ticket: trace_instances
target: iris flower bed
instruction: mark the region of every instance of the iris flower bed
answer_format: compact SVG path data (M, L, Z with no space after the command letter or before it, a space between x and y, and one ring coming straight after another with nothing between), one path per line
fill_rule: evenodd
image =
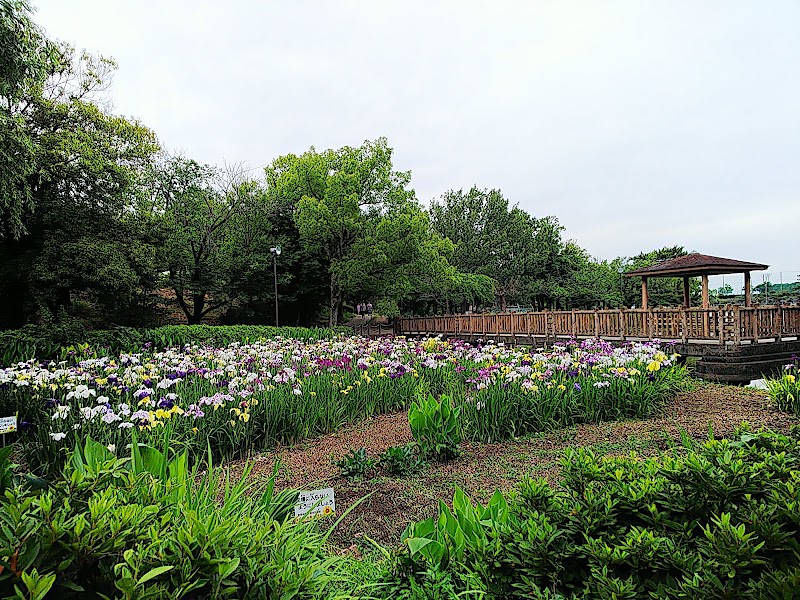
M463 433L468 440L494 441L574 423L645 416L677 390L687 374L668 347L657 343L631 344L618 348L599 340L560 344L545 352L511 348L503 345L396 338L369 339L353 337L308 342L280 337L271 340L226 346L194 345L157 351L86 358L74 363L28 361L0 369L0 415L18 414L21 440L31 466L44 470L60 463L67 449L89 436L114 450L129 444L134 430L144 443L160 439L167 427L173 439L198 458L206 455L209 447L215 458L228 459L335 430L342 425L376 414L406 409L421 386L436 395L446 393L461 409Z

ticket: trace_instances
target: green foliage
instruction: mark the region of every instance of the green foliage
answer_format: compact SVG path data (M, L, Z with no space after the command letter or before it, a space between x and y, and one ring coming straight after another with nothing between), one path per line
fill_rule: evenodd
M564 371L556 372L549 382L536 384L531 389L515 386L490 385L471 394L460 407L465 436L472 440L487 443L495 442L535 432L550 430L582 423L623 420L629 418L646 418L681 390L688 378L685 366L672 365L651 373L641 370L627 378L610 378L604 387L595 386L591 376Z
M93 97L106 88L115 65L110 59L78 52L66 45L56 46L36 33L28 37L37 66L22 86L7 91L0 114L0 138L11 153L0 155L0 191L4 201L2 231L11 235L0 239L0 295L4 309L0 322L12 324L34 318L53 319L71 312L78 297L90 299L102 313L105 320L125 324L141 307L156 278L154 257L157 240L132 215L142 171L158 147L155 134L137 122L113 115L93 102ZM13 2L18 8L27 4Z
M525 480L507 502L498 492L485 508L472 502L458 489L451 509L442 503L438 518L410 525L395 559L395 585L406 588L423 585L431 571L450 574L450 580L459 583L455 593L476 589L488 598L568 597L593 598L789 598L800 574L800 524L796 518L800 489L797 466L800 459L799 440L772 433L752 433L743 426L731 440L712 440L658 458L624 457L598 457L589 449L570 450L563 460L562 484L555 490L542 480Z
M444 394L437 400L434 396L423 389L417 391L417 396L409 410L409 422L413 436L423 457L438 461L446 461L454 459L460 455L459 445L461 441L461 424L459 419L462 407L452 405L451 399Z
M291 165L283 171L281 186L296 186L295 181L302 171L313 173L313 180L318 185L306 187L296 206L295 221L303 243L320 252L328 263L330 296L329 315L329 326L336 326L344 297L353 297L347 283L354 278L352 259L364 258L357 253L357 245L364 240L367 233L382 216L413 201L413 191L406 189L410 179L410 172L394 172L391 161L392 151L384 137L373 142L367 141L359 148L345 147L335 151L330 150L320 154L313 149L300 157L290 156L285 161Z
M425 466L425 462L417 453L417 449L415 445L406 445L404 446L394 446L387 448L385 452L379 457L378 466L389 474L402 476L410 474L420 470Z
M0 331L0 364L7 365L32 359L50 359L69 360L89 358L101 355L140 352L146 345L160 349L196 344L213 343L225 345L235 342L244 343L281 336L305 341L323 339L350 332L347 328L334 329L238 325L234 326L184 325L165 326L153 329L140 329L121 327L104 330L86 330L79 321L69 320L45 328L29 325L17 330Z
M474 187L467 191L449 191L431 205L431 219L434 230L456 244L452 262L461 271L493 278L496 282L494 290L498 304L502 310L509 304L531 304L537 301L543 304L553 300L555 267L562 249L561 233L563 229L554 217L538 219L516 206L511 206L499 190L482 190Z
M796 359L787 366L779 377L766 377L765 381L770 398L779 410L793 413L800 416L800 360Z
M0 237L8 235L18 239L26 231L23 219L33 207L33 194L26 181L36 171L35 156L36 148L30 132L15 106L24 98L31 96L43 83L59 57L56 48L33 21L31 4L25 0L0 0L0 69L0 96L3 100L0 110L0 184Z
M245 170L239 165L219 169L180 157L167 157L152 169L151 198L145 205L148 214L164 234L165 242L159 252L158 261L168 273L167 284L174 291L177 302L190 324L197 324L212 311L230 307L243 293L241 275L258 276L259 272L272 274L271 260L250 255L266 252L269 245L259 231L265 224L269 209L264 200L263 191L258 183L247 178Z
M340 470L342 476L357 480L361 480L376 464L374 459L368 458L365 446L355 450L353 450L338 461L334 463Z
M296 522L288 518L297 492L274 493L275 472L264 488L254 488L248 466L237 480L211 467L202 473L165 441L161 448L134 445L134 452L128 459L115 458L101 445L89 440L74 451L60 479L45 493L35 496L19 488L8 489L0 503L0 590L6 595L16 590L19 598L41 598L49 591L53 598L80 598L91 592L99 597L130 598L194 598L205 597L270 598L309 598L328 597L339 560L322 552L329 532L321 532L315 523Z

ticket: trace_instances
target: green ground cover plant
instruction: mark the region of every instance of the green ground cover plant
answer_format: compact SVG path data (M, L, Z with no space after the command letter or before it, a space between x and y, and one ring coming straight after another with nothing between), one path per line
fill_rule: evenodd
M377 465L389 475L398 476L403 476L412 474L422 469L425 465L424 459L419 455L419 451L416 444L408 444L403 446L394 446L387 448L379 458Z
M44 491L20 485L8 487L0 501L0 589L2 597L95 598L326 598L338 571L339 559L324 551L329 530L315 522L297 521L291 515L297 492L274 490L275 475L258 488L249 477L249 467L235 479L216 468L202 469L189 465L188 456L165 439L160 448L134 443L128 455L122 459L97 441L87 439L84 445L73 450L61 476Z
M365 446L347 453L342 459L335 461L335 465L339 467L341 475L356 480L361 480L376 464L375 460L367 456L367 451Z
M797 438L771 433L752 433L744 426L730 439L712 439L700 444L684 439L684 447L657 458L644 459L634 454L624 457L599 457L585 448L572 449L563 460L562 485L555 489L542 480L525 479L509 498L497 492L484 507L456 489L451 508L442 502L438 517L410 525L398 550L390 556L393 570L386 583L385 597L416 597L414 590L446 585L453 594L490 598L793 598L800 583L800 469L800 443Z
M443 395L437 399L431 393L418 391L416 400L412 403L409 413L409 422L412 434L423 458L439 461L446 461L454 459L460 455L459 443L462 441L460 416L461 408L453 405L449 396Z

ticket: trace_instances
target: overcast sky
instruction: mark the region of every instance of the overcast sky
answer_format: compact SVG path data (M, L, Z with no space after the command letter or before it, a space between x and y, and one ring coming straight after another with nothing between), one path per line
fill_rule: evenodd
M771 264L772 281L796 279L800 272L800 7L797 0L741 1L724 0L455 2L413 1L115 0L35 0L37 20L51 36L115 58L119 64L111 94L116 113L136 117L156 132L164 146L206 163L245 161L255 170L279 155L353 145L385 135L394 149L395 167L413 172L412 184L423 204L449 190L470 187L499 188L507 198L535 216L556 215L572 238L599 260L677 244L698 252Z

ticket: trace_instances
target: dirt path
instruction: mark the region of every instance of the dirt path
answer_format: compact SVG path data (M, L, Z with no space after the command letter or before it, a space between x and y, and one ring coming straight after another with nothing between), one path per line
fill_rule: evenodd
M599 453L626 453L634 450L642 454L654 454L669 447L679 440L681 428L694 438L707 438L710 426L717 437L729 434L741 421L748 421L754 429L767 428L785 433L799 419L771 408L764 392L749 389L703 383L694 391L681 394L653 419L576 426L499 444L463 444L463 456L449 463L428 465L421 473L408 477L388 477L375 472L372 479L354 482L340 476L333 462L352 450L365 446L370 456L376 457L390 446L406 444L412 440L406 413L379 416L331 434L256 457L253 476L270 475L275 461L280 460L282 467L278 485L303 489L335 487L337 510L340 514L360 498L370 494L338 527L333 540L341 547L355 549L364 535L388 545L396 544L406 523L435 515L439 500L450 501L455 484L477 500L486 501L495 489L509 490L524 474L544 477L553 483L557 482L562 454L566 447L589 446Z

